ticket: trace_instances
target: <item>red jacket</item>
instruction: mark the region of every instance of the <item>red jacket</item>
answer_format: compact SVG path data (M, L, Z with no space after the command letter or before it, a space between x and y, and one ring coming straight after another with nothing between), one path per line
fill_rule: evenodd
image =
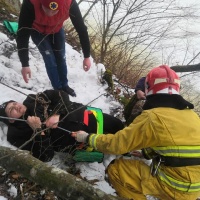
M56 33L62 28L63 24L64 21L69 18L69 11L72 0L64 0L65 2L65 6L62 7L56 15L50 17L46 15L45 14L41 4L40 1L36 0L30 0L34 7L35 13L35 19L31 27L37 30L41 33L46 34L51 34Z

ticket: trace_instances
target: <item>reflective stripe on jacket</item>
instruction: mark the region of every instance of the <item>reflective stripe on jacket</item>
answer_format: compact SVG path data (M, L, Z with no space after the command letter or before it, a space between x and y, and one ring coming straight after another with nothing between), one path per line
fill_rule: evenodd
M161 171L163 170L158 169L158 174L157 174L161 181L162 180L164 182L168 185L175 189L185 192L195 192L200 191L200 182L196 183L187 182L179 181L167 175L163 172Z
M154 147L152 148L157 154L165 156L181 157L192 158L190 157L194 158L197 157L197 158L199 157L200 159L200 146L180 146L176 145L178 146L174 146L158 147Z

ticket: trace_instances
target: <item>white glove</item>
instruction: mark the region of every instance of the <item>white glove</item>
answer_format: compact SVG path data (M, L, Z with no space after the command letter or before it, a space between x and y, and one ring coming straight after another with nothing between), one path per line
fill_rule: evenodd
M78 142L82 142L86 143L87 138L89 134L87 132L83 131L77 131L76 134L76 139Z

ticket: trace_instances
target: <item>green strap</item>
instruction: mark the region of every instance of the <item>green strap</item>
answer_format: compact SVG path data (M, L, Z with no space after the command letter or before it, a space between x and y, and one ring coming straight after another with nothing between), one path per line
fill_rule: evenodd
M5 20L3 22L4 26L8 29L9 32L16 35L18 30L18 23L16 22L12 22Z
M103 160L103 153L95 151L90 152L92 151L78 150L75 153L74 157L73 155L73 160L75 160L77 162L102 162Z
M96 116L94 113L97 123L97 134L103 134L103 115L102 110L98 108L90 107L88 105L87 110L91 111L95 111L96 112Z

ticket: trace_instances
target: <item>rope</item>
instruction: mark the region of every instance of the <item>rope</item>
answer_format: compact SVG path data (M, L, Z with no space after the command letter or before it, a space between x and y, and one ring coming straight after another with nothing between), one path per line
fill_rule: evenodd
M7 117L0 116L0 118L4 119L13 120L20 121L27 122L27 120L15 118ZM65 131L71 134L71 131L68 130L60 127L58 126L57 128Z
M15 120L20 121L27 122L27 120L15 118L7 117L0 116L0 118L5 119L11 120Z
M1 81L3 78L1 78L0 81L0 85L1 84L7 87L20 93L28 97L28 96L33 99L35 99L29 95L26 94L8 85L2 82Z
M7 86L7 87L16 91L26 96L28 96L28 95L10 86L9 86L6 84L2 82L1 81L3 78L1 78L0 81L0 83L5 86Z

